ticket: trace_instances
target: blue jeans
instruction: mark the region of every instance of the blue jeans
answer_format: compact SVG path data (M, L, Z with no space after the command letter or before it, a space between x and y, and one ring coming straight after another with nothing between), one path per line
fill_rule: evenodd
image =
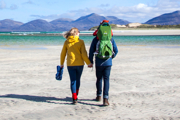
M109 92L109 79L111 70L111 66L96 66L96 75L97 79L96 84L97 92L97 96L101 96L102 94L102 78L104 81L103 94L103 98L108 98Z
M71 84L70 82L71 91L72 93L76 93L76 90L79 90L80 84L80 80L84 66L68 66L68 68L67 66L70 78Z

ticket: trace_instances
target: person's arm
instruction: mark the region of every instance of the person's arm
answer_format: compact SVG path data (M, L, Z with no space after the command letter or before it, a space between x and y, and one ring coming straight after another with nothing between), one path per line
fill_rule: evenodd
M67 51L67 48L66 43L65 41L61 52L60 59L60 65L63 67L66 55Z
M96 50L96 45L98 41L96 36L91 43L89 51L89 59L91 62L92 63L93 63L93 59L95 50Z
M115 58L118 52L118 49L114 39L112 37L112 42L114 54L112 57L113 58Z
M93 34L93 36L96 36L98 31L97 29Z
M87 55L87 53L83 39L82 41L81 52L83 60L85 61L87 65L90 65L91 63Z

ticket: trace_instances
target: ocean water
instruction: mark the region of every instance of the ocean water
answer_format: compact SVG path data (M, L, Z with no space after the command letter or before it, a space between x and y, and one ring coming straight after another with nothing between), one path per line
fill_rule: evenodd
M62 37L64 36L51 35L47 35L47 34L51 34L53 33L48 33L32 32L34 33L28 32L24 33L20 32L16 32L12 33L13 32L8 32L6 33L0 33L0 47L5 46L27 46L31 45L36 46L42 46L46 45L50 46L57 45L63 45L63 44L66 39ZM136 45L140 45L149 46L147 45L154 46L167 46L171 45L176 46L180 46L180 36L115 36L113 37L117 45L122 46ZM94 36L80 36L80 39L84 40L84 41L86 45L90 45L92 40L93 40ZM35 35L36 34L41 34L39 35ZM33 35L29 35L29 34L33 34ZM54 34L56 34L55 32ZM14 35L11 35L12 34Z

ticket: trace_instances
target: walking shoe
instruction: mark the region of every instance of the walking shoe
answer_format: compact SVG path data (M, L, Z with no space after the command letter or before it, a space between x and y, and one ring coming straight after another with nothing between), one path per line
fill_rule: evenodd
M101 96L97 96L96 99L96 101L101 101Z
M77 99L75 99L77 100L73 99L73 103L72 104L76 105L78 103Z
M109 104L108 99L106 98L103 99L103 104L104 106L108 106Z

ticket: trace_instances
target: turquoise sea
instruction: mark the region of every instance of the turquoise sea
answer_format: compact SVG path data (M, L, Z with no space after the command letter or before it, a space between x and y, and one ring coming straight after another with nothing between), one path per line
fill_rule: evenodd
M34 33L28 32L13 32L15 33L9 32L1 32L0 35L0 47L5 46L13 46L11 45L20 46L32 45L35 46L42 46L46 45L50 46L57 45L63 45L63 44L65 40L66 39L59 35L53 35L52 36L52 33L48 33L32 32ZM113 37L116 42L117 45L122 46L136 45L140 45L161 46L167 46L171 45L176 46L180 46L180 36L115 36ZM81 36L80 34L80 39L82 39L84 40L86 45L90 45L92 40L95 37L90 35L84 36L85 35ZM53 34L57 34L54 32ZM39 35L36 35L37 34Z

